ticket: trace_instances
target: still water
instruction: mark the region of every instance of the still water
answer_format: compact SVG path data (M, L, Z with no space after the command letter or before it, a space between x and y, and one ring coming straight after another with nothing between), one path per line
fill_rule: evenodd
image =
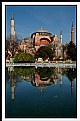
M77 118L77 101L76 82L76 68L52 67L42 67L44 68L38 67L39 68L31 67L6 67L6 102L5 100L6 106L5 113L6 118Z

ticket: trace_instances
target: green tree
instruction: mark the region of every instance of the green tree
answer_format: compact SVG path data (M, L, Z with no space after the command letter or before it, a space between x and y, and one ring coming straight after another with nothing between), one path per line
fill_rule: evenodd
M14 62L35 62L35 60L34 56L30 55L32 54L21 52L20 52L14 55Z
M67 52L68 58L72 60L72 61L76 61L76 57L77 59L76 54L77 56L76 51L76 45L74 43L73 44L71 40L70 42L67 46Z
M52 49L46 46L41 46L38 50L35 55L35 58L39 58L40 57L44 59L42 60L44 60L49 57L50 60L53 60L53 53Z

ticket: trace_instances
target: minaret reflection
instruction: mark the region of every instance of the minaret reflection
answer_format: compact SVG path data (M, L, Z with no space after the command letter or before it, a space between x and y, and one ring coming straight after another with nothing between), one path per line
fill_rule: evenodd
M57 68L54 68L53 80L53 84L56 85L57 85L58 80L59 76L58 75L59 71L59 67L55 67Z
M60 89L62 86L62 73L60 76Z
M11 75L11 79L12 83L11 88L11 95L13 102L14 100L14 94L16 85L16 81L14 77L14 72L12 72Z
M57 79L60 79L60 89L62 86L62 69L59 65L56 69L55 67L56 71L55 72L57 76Z
M71 83L71 95L73 95L74 85L74 80L72 80Z
M16 81L14 73L14 67L8 67L8 71L10 74L11 86L11 98L13 102L14 100L14 96L16 84Z
M77 75L76 74L76 68L67 68L66 72L65 73L66 77L69 79L70 83L71 93L71 97L73 95L74 87L74 78L75 80Z

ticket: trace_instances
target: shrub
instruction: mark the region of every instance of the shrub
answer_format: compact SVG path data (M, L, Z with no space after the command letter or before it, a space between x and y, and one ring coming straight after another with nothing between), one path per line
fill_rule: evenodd
M14 62L35 62L35 60L34 56L30 55L32 54L21 52L20 52L15 55L14 56Z

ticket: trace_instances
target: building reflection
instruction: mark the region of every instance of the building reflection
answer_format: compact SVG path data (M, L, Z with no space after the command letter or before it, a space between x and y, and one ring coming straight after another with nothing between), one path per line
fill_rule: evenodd
M60 88L62 88L63 83L61 82L63 82L63 78L61 77L65 76L69 79L71 88L71 95L73 94L74 86L74 80L76 77L76 68L73 69L69 68L53 67L47 68L49 67L40 68L42 67L35 69L37 68L24 68L20 67L22 68L14 67L10 67L6 68L6 85L8 81L10 81L11 89L11 97L14 102L15 96L15 90L17 85L18 87L17 83L23 80L30 83L37 88L42 91L43 90L48 88L48 86L53 85L55 85L60 84Z
M45 72L45 69L44 71L42 67L41 70L37 68L37 70L35 74L34 75L34 79L35 80L31 81L32 85L40 89L40 86L42 91L42 88L43 87L47 87L53 84L56 85L57 85L59 81L60 87L61 89L62 87L62 83L63 85L62 80L63 80L62 77L65 76L69 79L71 87L71 96L73 94L74 86L74 80L76 77L76 68L71 68L73 69L69 68L67 68L61 67L63 68L59 67L55 68L56 67L52 68L49 68L49 70L48 72L50 72L52 71L51 76L50 73L48 74L47 72L46 74L44 78L42 78L42 74L43 76ZM43 88L43 89L47 89L45 88ZM46 68L48 68L47 66Z

